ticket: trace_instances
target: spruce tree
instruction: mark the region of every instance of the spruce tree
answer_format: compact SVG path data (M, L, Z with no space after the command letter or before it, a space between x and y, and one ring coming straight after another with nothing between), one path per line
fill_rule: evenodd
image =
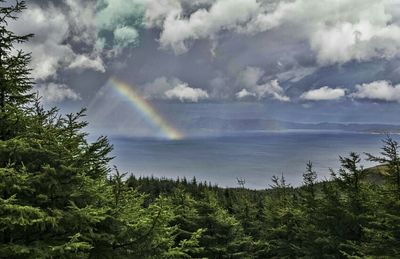
M26 8L25 2L17 0L13 3L10 1L0 0L1 7L0 8L0 123L0 140L5 140L15 135L23 129L23 120L20 110L22 106L32 101L33 96L29 91L32 87L30 75L29 74L30 70L27 65L30 61L30 55L14 48L15 44L27 41L33 35L17 35L8 29L7 26L10 21L17 19L18 15Z
M311 161L309 161L306 166L306 171L307 172L303 173L303 183L308 195L310 196L311 200L314 200L316 195L316 189L315 185L316 185L317 174L315 170L313 169L313 165Z
M382 150L380 153L381 156L378 156L367 153L366 154L369 161L377 162L381 164L386 165L388 168L387 172L389 173L390 178L390 182L394 187L394 189L399 199L400 197L400 147L398 142L388 135L383 141L383 145Z
M100 137L91 143L87 141L87 133L83 130L87 124L84 120L85 110L64 116L59 115L57 108L45 110L30 92L32 87L27 66L29 61L29 55L13 49L15 43L26 41L30 36L18 36L7 30L7 21L17 18L17 14L25 8L24 1L17 1L12 6L10 1L1 1L0 14L0 78L0 224L0 257L11 258L126 258L152 257L159 258L177 255L184 257L186 248L196 245L196 237L176 243L174 239L176 227L170 224L175 215L168 199L158 196L152 204L144 204L145 196L138 193L127 185L122 175L117 172L109 178L111 173L108 164L112 158L109 154L112 148L106 137Z

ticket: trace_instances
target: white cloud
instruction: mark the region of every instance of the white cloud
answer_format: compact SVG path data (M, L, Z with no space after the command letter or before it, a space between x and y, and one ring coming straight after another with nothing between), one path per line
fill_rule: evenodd
M243 89L235 94L237 99L241 99L254 97L256 96L256 94L248 91L247 89L243 88Z
M66 85L62 84L48 83L50 84L43 84L36 86L33 90L34 92L38 92L39 96L41 96L44 102L47 103L53 103L60 102L67 99L74 100L79 100L81 99L78 93L77 93Z
M400 102L400 84L394 85L390 82L382 80L383 81L376 81L355 86L356 90L351 96L352 97L360 99L366 99L386 101L395 101Z
M277 100L286 102L290 101L290 97L286 96L283 89L279 84L278 80L272 80L264 84L255 86L254 90L257 95L258 98L260 99L268 97L272 97L272 98Z
M93 5L92 1L76 0L65 0L65 3L68 8L68 11L63 13L68 17L70 33L73 41L76 42L81 42L93 48L98 34L97 27L96 10Z
M98 53L91 48L85 53L79 53L75 51L68 40L76 41L82 44L94 44L93 35L88 28L87 18L77 21L79 15L89 15L87 10L91 10L84 3L78 7L75 0L69 0L66 2L69 8L69 12L64 12L51 4L45 9L34 4L30 4L28 9L23 12L19 19L10 23L10 29L18 34L23 34L34 33L35 35L31 40L21 45L21 48L26 52L32 52L32 60L31 65L33 69L32 74L33 78L39 80L45 80L57 77L57 72L61 69L65 68L82 69L93 69L97 71L104 72L104 68L103 63ZM82 37L76 37L77 34Z
M139 30L156 27L160 29L159 42L161 47L173 49L177 53L185 53L193 41L201 39L209 39L213 41L212 48L216 46L219 37L227 31L244 34L252 34L281 29L293 41L300 40L308 43L320 65L342 64L352 60L366 61L376 58L392 59L400 54L400 14L396 0L343 0L339 1L319 0L270 1L242 0L103 0L94 5L92 1L74 0L66 0L57 7L50 2L46 7L40 7L32 2L17 22L11 23L11 28L18 33L36 33L35 39L24 46L25 50L33 53L32 65L34 78L43 80L57 76L57 71L64 68L85 69L93 69L101 72L105 71L103 57L113 57L124 48L137 42L140 38ZM74 49L73 44L86 44L78 51ZM82 54L88 62L82 62ZM105 35L109 35L113 39L108 39Z
M100 57L96 57L92 59L88 57L85 55L76 55L75 58L68 66L69 69L81 69L79 70L87 69L91 69L95 71L104 72L105 72L105 68L102 60Z
M188 49L186 42L189 40L195 40L199 39L212 38L219 32L223 30L230 30L247 21L257 12L259 5L256 0L217 0L208 10L204 9L199 9L193 13L187 18L185 18L180 10L175 8L167 15L164 14L165 18L160 39L161 47L167 48L170 47L177 53L185 53Z
M247 92L253 94L260 100L269 97L281 101L290 101L289 97L285 95L284 90L276 79L269 81L265 83L259 83L264 78L262 78L265 73L261 68L248 66L242 71L238 75L237 85L246 87L240 91L246 90L246 92L242 92L243 95ZM236 93L236 97L239 98L238 95L240 93Z
M345 63L351 60L365 61L375 58L385 58L390 59L396 56L400 53L400 27L396 25L381 25L373 24L369 21L364 20L357 23L342 22L332 26L324 26L317 30L311 37L311 47L317 54L317 59L320 64L327 65L338 63L340 64Z
M18 20L10 24L11 29L19 34L35 33L35 37L29 42L23 45L21 48L27 52L32 52L32 66L34 69L31 75L36 79L45 79L56 74L56 72L62 62L66 62L68 59L72 59L73 52L69 46L60 43L68 36L68 23L67 18L53 7L51 7L46 11L37 6L30 6Z
M346 92L346 90L342 88L331 88L327 86L325 86L318 89L309 90L309 91L303 93L300 97L301 99L306 100L318 101L329 100L337 100L345 96Z
M227 31L245 34L255 34L275 29L284 31L289 38L308 42L320 65L342 64L352 60L364 61L379 58L389 59L399 55L400 51L400 19L396 1L390 0L343 0L339 1L319 0L267 1L245 0L224 0L206 1L208 7L189 12L183 8L182 0L147 0L146 21L148 27L161 27L160 43L161 47L173 49L177 53L183 53L187 51L192 41L200 39L212 39L214 48L219 35Z
M338 63L344 63L353 60L365 61L375 58L391 58L400 54L400 29L399 24L394 23L396 13L392 12L395 2L388 0L377 1L371 0L346 0L333 2L328 0L297 0L293 1L281 1L277 4L265 9L251 20L242 31L249 33L256 33L270 30L274 28L287 29L289 25L293 30L293 36L307 39L318 60L321 65L328 65Z
M165 97L165 92L172 89L172 88L183 83L182 81L176 78L159 77L155 79L154 80L154 81L148 83L140 87L142 89L142 93L145 98L150 99L164 99Z
M178 15L182 12L182 7L180 2L176 0L151 0L153 1L149 1L148 0L145 17L146 15L146 23L147 27L162 27L165 20L167 16L171 16Z
M169 90L165 92L165 96L169 99L178 99L182 102L188 101L189 102L198 102L199 100L208 99L209 97L208 93L204 90L199 88L192 88L187 85L189 84L184 83L176 86L172 89Z
M288 40L307 42L319 65L341 64L352 60L365 61L377 58L392 59L400 54L400 14L397 1L389 0L344 0L338 1L318 0L268 1L246 0L103 0L94 5L92 1L74 0L66 0L59 4L48 3L45 8L31 2L18 21L10 23L11 29L18 33L35 33L36 37L22 48L28 52L33 52L32 66L34 79L45 80L56 77L59 70L71 68L80 70L91 69L101 72L105 72L104 57L113 57L128 46L135 45L140 39L140 33L142 29L156 28L160 29L159 42L161 48L173 49L177 53L185 53L195 40L208 39L214 42L209 46L214 49L220 36L228 32L250 35L270 31L282 31ZM312 70L299 71L299 75L289 73L274 77L282 81L289 76L294 82ZM260 75L254 74L255 78Z
M189 86L188 83L182 81L174 77L170 78L164 77L158 77L154 81L141 86L140 88L142 93L145 98L150 99L163 99L178 100L182 102L197 102L201 100L209 99L210 97L206 90L199 88L194 88Z

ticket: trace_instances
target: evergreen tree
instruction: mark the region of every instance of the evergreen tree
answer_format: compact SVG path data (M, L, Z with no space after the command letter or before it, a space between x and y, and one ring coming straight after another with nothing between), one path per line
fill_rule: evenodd
M316 190L315 186L317 177L317 173L316 172L313 168L313 165L311 161L309 161L306 166L306 171L307 172L303 173L303 183L307 193L310 196L311 200L314 200L316 195Z
M204 247L204 251L196 256L198 257L213 258L250 258L252 247L252 242L250 238L245 235L239 222L225 210L219 206L214 194L210 193L207 193L205 199L198 202L196 207L199 214L197 225L205 230L200 239L200 245Z
M381 156L376 156L369 153L366 153L368 160L382 164L388 167L387 173L389 173L391 180L391 182L395 188L394 189L400 199L400 153L399 155L400 148L399 143L389 136L387 136L383 141L383 145L381 153L380 152Z
M14 49L15 44L27 41L32 35L18 35L7 29L8 22L17 19L18 14L22 12L26 7L25 2L16 0L13 4L11 1L0 0L1 7L0 8L0 123L0 140L5 140L15 135L24 128L22 114L20 109L31 100L33 96L28 92L32 87L31 80L29 73L30 70L27 66L30 60L30 55Z
M87 124L83 119L85 110L64 116L59 115L57 109L45 110L29 91L32 87L27 66L29 55L13 51L13 44L27 40L29 36L18 37L6 29L7 21L16 17L25 7L24 1L16 1L14 5L0 7L0 78L0 109L1 115L0 134L0 257L13 258L91 258L178 257L187 257L186 250L192 246L196 246L196 235L177 244L174 239L176 228L170 224L175 215L167 198L160 197L148 206L144 206L144 196L129 188L119 173L108 179L111 146L104 136L91 143L86 140L87 134L82 130ZM7 5L11 1L0 1Z
M340 204L341 208L339 212L343 213L340 215L341 221L338 236L339 240L338 249L343 255L350 256L363 256L362 251L360 251L359 246L365 236L363 230L367 223L366 218L367 213L365 189L361 179L363 168L359 166L361 160L360 155L353 152L352 151L348 157L339 157L341 164L338 174L334 179L338 184L339 187L342 191L342 195L338 198L341 200Z

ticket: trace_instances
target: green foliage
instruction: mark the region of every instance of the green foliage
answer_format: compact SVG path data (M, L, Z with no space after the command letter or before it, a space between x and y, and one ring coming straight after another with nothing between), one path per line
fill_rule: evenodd
M24 1L17 1L13 4L9 1L1 0L0 15L0 123L0 140L4 140L23 130L24 126L23 114L21 111L22 106L28 102L33 97L28 91L32 88L29 73L29 69L27 66L30 60L30 55L14 49L15 44L27 41L33 35L17 35L7 29L8 22L17 18L18 13L22 12L26 7Z
M400 210L396 192L392 192L392 184L385 185L380 181L376 184L364 178L368 176L360 165L361 159L357 153L350 153L348 157L340 157L341 167L337 172L332 172L332 179L321 182L316 181L316 173L311 162L308 163L304 174L304 185L299 188L294 188L287 184L284 177L273 177L269 190L254 191L243 188L221 188L186 181L150 178L140 178L130 177L130 182L151 196L155 193L168 195L172 201L176 217L172 223L178 227L176 241L189 238L200 227L203 233L199 240L199 250L187 253L193 257L222 258L357 258L371 257L396 258L400 255L399 247L400 235L399 229Z
M367 153L368 160L382 164L387 167L387 172L390 177L390 183L394 186L394 190L397 194L400 199L400 147L397 141L388 136L383 140L383 145L381 153L380 152L381 156L377 156Z
M378 168L386 172L378 176L384 181L372 182L371 170L363 170L360 154L352 153L347 157L340 157L341 167L338 172L332 172L332 179L319 183L311 162L307 164L301 188L294 188L287 184L284 177L273 177L269 190L246 190L244 179L238 179L240 188L222 188L194 179L189 181L185 178L176 180L149 178L138 178L120 173L116 167L112 172L109 167L111 146L105 136L89 143L84 128L87 124L84 120L85 110L72 114L61 116L55 108L46 111L30 92L32 87L27 66L30 56L14 49L15 44L29 39L30 35L19 36L7 30L7 23L26 7L23 1L0 1L0 125L0 257L5 258L365 258L400 258L400 160L398 143L390 137L386 137L380 156L367 154L367 159L383 164Z
M29 36L18 36L6 29L7 21L16 17L25 7L24 1L1 1L0 11L0 153L0 257L13 258L139 258L188 257L187 252L192 249L196 250L202 230L197 228L187 239L175 240L177 228L171 223L175 216L170 200L164 197L154 197L153 202L145 204L146 196L129 187L121 174L117 170L113 175L107 166L112 158L108 155L112 149L106 137L100 137L95 141L90 143L86 140L87 134L82 130L87 124L83 119L86 110L64 116L59 115L56 108L45 110L30 92L32 87L27 66L29 59L29 55L13 49L14 44L28 40Z

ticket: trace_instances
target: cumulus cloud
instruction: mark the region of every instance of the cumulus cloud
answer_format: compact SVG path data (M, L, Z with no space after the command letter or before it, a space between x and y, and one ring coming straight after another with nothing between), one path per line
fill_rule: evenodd
M169 90L165 92L165 96L169 99L178 99L182 102L188 101L189 102L197 102L200 100L209 98L209 96L207 92L199 88L192 88L187 85L189 84L184 83L176 86L172 89Z
M85 69L91 69L102 72L105 70L103 62L98 54L92 49L84 53L80 53L75 50L68 39L79 41L82 44L90 44L90 34L84 26L85 22L83 21L80 26L75 26L75 23L79 24L76 20L76 16L84 11L77 11L78 6L74 0L69 0L66 2L69 12L64 12L50 3L46 9L32 3L19 19L10 24L10 29L19 34L35 33L34 38L20 46L25 52L32 52L32 61L31 65L33 69L32 76L38 80L46 80L50 78L56 78L58 70L63 68L76 69L80 70ZM73 37L78 31L82 33L82 38ZM81 10L89 10L88 6L82 3Z
M206 90L200 88L196 88L190 87L188 83L182 81L174 77L170 78L164 77L160 77L155 79L155 80L140 87L142 93L145 98L150 99L161 99L178 100L182 102L197 102L201 100L209 99L210 97Z
M300 97L300 99L307 100L315 101L332 100L337 100L345 96L346 92L346 90L342 88L331 88L327 86L325 86L318 89L309 90L309 91L303 93Z
M90 70L101 72L117 70L121 76L126 75L131 64L135 71L129 76L139 83L164 74L169 77L160 77L140 88L146 98L159 99L167 98L165 93L185 83L175 77L185 78L189 85L203 81L202 87L211 100L251 98L257 101L270 98L282 101L290 101L288 94L298 95L308 89L296 91L292 85L302 85L301 80L319 70L321 66L340 64L355 60L362 62L380 59L394 59L400 54L400 13L395 0L344 0L340 1L318 0L273 0L112 0L87 1L81 0L45 1L34 0L29 2L29 7L16 22L10 24L11 29L20 34L33 32L37 36L22 48L33 53L32 65L34 78L40 83L57 82L68 82L70 78L59 78L72 73ZM317 92L304 93L302 99L332 98L342 94L339 89L321 89ZM204 64L203 73L193 73L199 66L195 65L185 66L189 63ZM164 49L180 54L191 52L173 59ZM211 48L214 58L204 55L205 48ZM92 73L82 73L81 78L92 77ZM140 47L140 51L133 50L129 47ZM387 78L397 82L393 76ZM333 84L341 84L346 82L339 81ZM90 91L82 91L83 96ZM142 41L150 44L137 44Z
M165 97L165 92L172 89L174 87L183 83L182 81L174 77L170 78L164 77L159 77L150 82L145 84L140 87L142 89L141 91L144 97L148 99L164 99Z
M17 33L35 32L36 36L24 49L33 53L34 78L45 79L56 75L57 71L62 68L91 69L102 72L105 70L103 57L114 57L127 47L137 45L141 32L146 29L157 28L160 32L158 40L161 48L169 48L180 54L188 51L193 41L210 38L214 43L210 47L215 49L215 42L226 32L251 35L280 29L294 41L299 40L308 42L310 48L315 54L317 62L321 65L341 64L353 60L365 61L377 58L391 59L400 53L400 13L396 12L395 1L353 0L336 1L335 3L325 0L264 1L248 0L136 0L100 0L95 5L92 1L74 0L66 0L59 3L51 3L41 6L32 3L17 22L10 24ZM78 52L74 45L80 46ZM85 48L80 47L84 44Z
M256 96L256 94L248 91L248 90L244 88L245 89L243 89L235 94L237 99L242 99L254 97Z
M208 38L213 38L219 31L234 29L239 25L247 21L257 12L259 5L256 0L217 0L208 10L203 8L199 9L186 18L179 12L175 9L167 15L165 17L163 24L162 32L160 36L160 43L162 48L170 47L177 53L183 53L188 50L186 42L190 40L194 40Z
M400 102L400 84L394 85L393 86L391 82L382 80L383 81L376 81L369 83L360 84L355 86L356 91L350 96L359 99L367 99L385 101L395 101Z
M278 80L272 80L264 84L255 86L254 90L257 95L258 98L261 99L267 97L271 97L274 99L285 102L290 101L289 97L285 95L283 88L279 84Z
M266 1L246 0L223 0L207 1L208 8L201 8L191 12L182 7L184 1L174 0L148 0L146 15L147 26L161 28L160 43L161 47L173 49L177 53L187 52L191 41L202 39L218 40L218 36L226 31L242 34L253 34L279 29L287 32L293 40L307 40L320 65L342 64L352 60L366 61L375 58L384 58L389 59L398 55L400 51L400 30L398 13L394 11L394 1L356 0L337 1L333 3L327 0Z
M262 78L265 73L261 68L257 67L247 66L243 71L239 73L238 78L238 82L239 86L244 86L245 88L235 94L237 98L244 97L250 97L249 93L254 96L259 100L263 99L268 97L274 99L281 101L290 101L289 97L285 95L284 90L280 85L277 79L271 80L264 83L260 83L263 81Z
M154 0L152 1L148 1L145 15L146 25L148 27L159 27L163 26L164 21L167 17L168 16L173 16L178 15L183 11L182 8L180 1L172 0L160 0L156 1Z
M242 31L249 33L257 33L267 31L276 28L280 28L284 30L286 25L290 25L294 29L293 33L296 37L305 38L309 43L312 49L316 54L318 62L322 65L328 65L338 63L344 63L353 60L358 60L363 61L375 58L392 58L400 53L400 28L398 23L395 23L397 14L391 11L395 1L352 0L331 2L327 1L311 0L307 1L299 0L294 1L280 1L274 5L272 4L268 7L261 8L262 11L251 20Z
M383 58L390 59L396 57L400 52L400 27L396 25L385 25L373 24L369 21L364 20L357 23L353 23L345 22L337 24L333 26L324 26L315 32L311 38L311 47L317 54L317 59L320 64L327 65L338 63L342 64L351 60L366 61L375 58Z
M96 57L92 59L85 55L76 55L75 58L68 66L69 69L80 69L78 70L87 69L91 69L95 71L104 72L105 72L105 68L102 60L100 57Z
M79 100L81 99L79 95L74 90L70 88L66 85L62 84L48 83L50 84L43 84L36 86L33 90L34 92L38 92L39 96L42 97L43 101L46 103L54 103L63 101L68 99L71 100Z

